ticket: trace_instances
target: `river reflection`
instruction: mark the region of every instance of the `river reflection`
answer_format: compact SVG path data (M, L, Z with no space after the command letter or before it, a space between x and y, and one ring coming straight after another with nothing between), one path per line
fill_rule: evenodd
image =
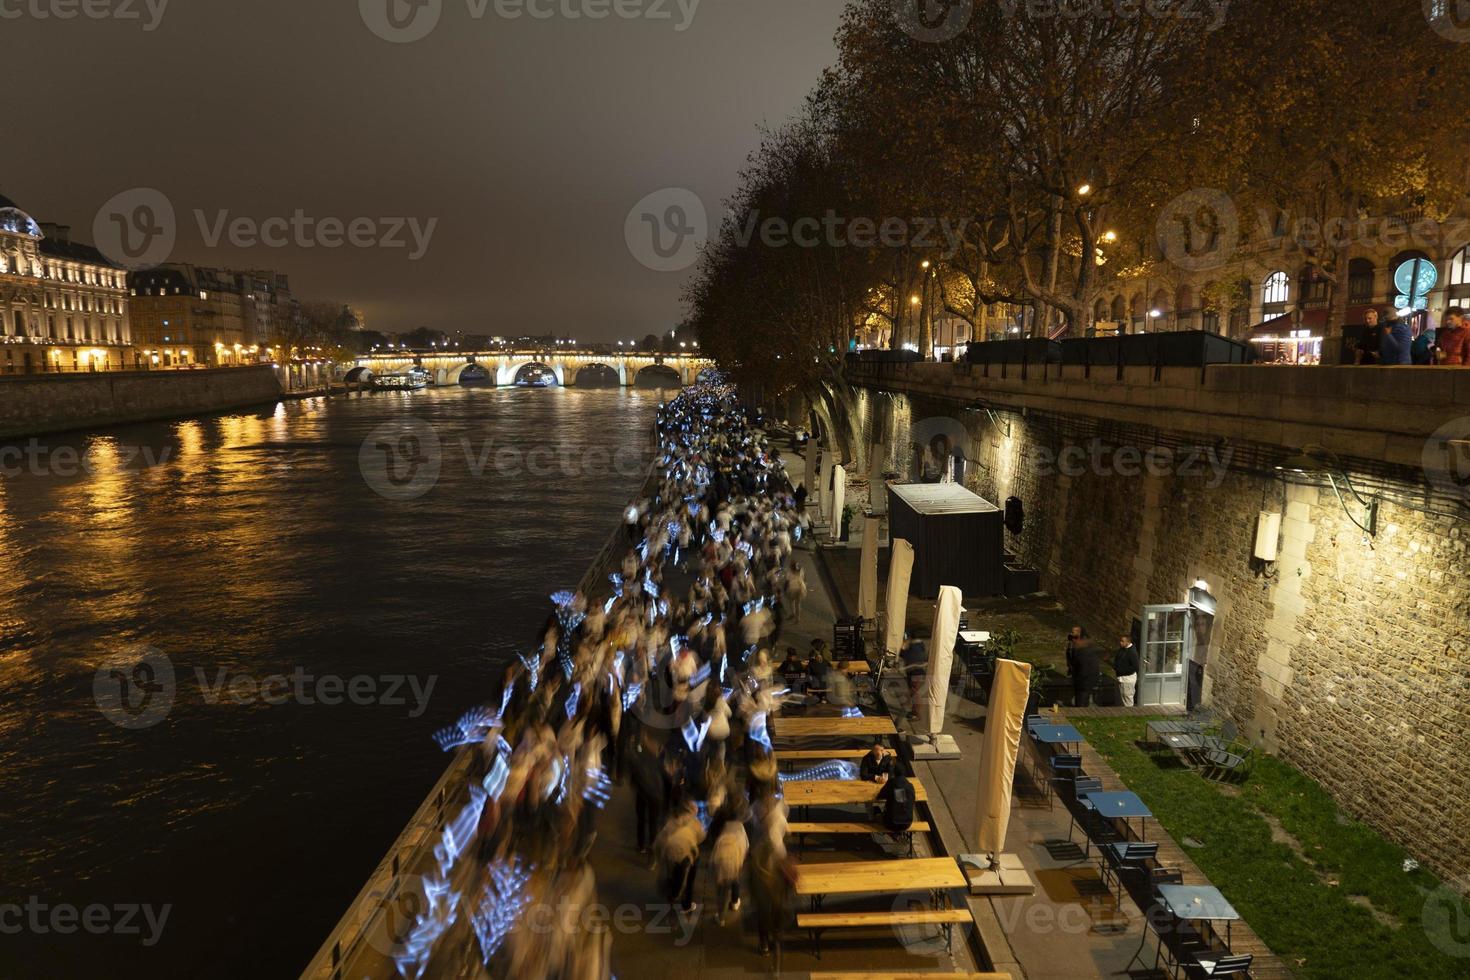
M0 976L117 975L296 976L440 773L444 759L429 738L486 690L499 662L529 641L547 610L546 595L575 584L641 481L658 392L452 389L284 404L264 411L0 446L0 826L5 844L0 902L35 906L43 927L0 939ZM363 461L408 418L439 446L438 476L420 496L396 500L364 476ZM59 904L170 908L154 944L147 934L57 934L46 917ZM108 720L94 687L101 664L137 662L145 649L165 667L147 677L124 671L105 691L130 683L131 728Z

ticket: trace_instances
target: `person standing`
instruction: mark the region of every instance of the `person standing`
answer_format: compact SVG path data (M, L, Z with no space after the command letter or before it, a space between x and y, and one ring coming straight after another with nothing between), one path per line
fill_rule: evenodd
M1410 324L1400 316L1397 311L1392 311L1383 326L1380 344L1380 366L1402 366L1411 364L1412 333Z
M696 868L700 849L705 837L705 831L697 815L696 805L692 802L687 802L676 810L660 832L654 848L666 875L668 901L682 914L691 916L697 907L693 900Z
M1377 309L1371 308L1364 313L1363 332L1355 348L1355 363L1359 365L1375 365L1379 363L1382 331L1379 325L1379 315Z
M1470 327L1467 323L1464 309L1457 306L1446 310L1437 335L1436 350L1436 360L1439 364L1451 366L1470 366Z
M748 836L743 822L738 819L729 819L725 823L717 838L711 859L711 863L715 876L720 905L717 914L717 922L723 926L726 911L738 912L741 906L740 891L740 879L749 848Z
M1133 707L1135 703L1139 664L1139 654L1129 635L1120 635L1119 646L1113 657L1113 665L1119 688L1121 706Z
M1069 640L1069 665L1073 683L1074 707L1089 707L1099 678L1100 664L1098 652L1085 630L1074 628L1074 632L1079 634Z

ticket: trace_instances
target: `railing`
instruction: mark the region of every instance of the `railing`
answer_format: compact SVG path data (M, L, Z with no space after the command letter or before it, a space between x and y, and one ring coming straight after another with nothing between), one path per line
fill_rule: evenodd
M366 976L360 972L344 972L391 910L397 894L396 880L427 864L447 822L456 815L467 796L467 778L473 759L473 746L461 747L443 774L375 870L301 976L305 980L344 980ZM619 522L579 582L578 589L591 598L615 555L626 546L621 514ZM660 463L655 458L646 472L638 494L645 497L658 477Z

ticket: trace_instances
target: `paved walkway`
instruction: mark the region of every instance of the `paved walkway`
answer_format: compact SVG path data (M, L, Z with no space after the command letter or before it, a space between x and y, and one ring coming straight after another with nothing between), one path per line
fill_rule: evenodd
M598 879L599 900L612 914L614 972L617 977L668 980L688 976L732 978L762 975L803 976L812 971L976 971L961 930L955 929L953 957L932 930L920 929L831 932L823 936L820 961L814 957L807 935L788 929L777 975L776 957L760 957L750 901L722 927L713 916L718 904L708 866L708 844L698 872L695 899L701 908L687 923L668 912L657 875L636 849L632 790L620 785L599 820L599 837L591 862ZM831 643L835 618L831 597L809 551L801 550L796 559L806 565L810 590L800 623L787 623L777 647L794 646L803 653L818 636ZM803 862L872 860L881 861L900 855L896 846L858 837L835 849L830 839L813 839L799 856ZM876 904L869 902L859 907L890 909L896 902L891 895ZM918 893L899 897L900 904L928 898ZM850 906L829 900L825 909L838 912ZM928 856L924 840L916 841L917 856Z

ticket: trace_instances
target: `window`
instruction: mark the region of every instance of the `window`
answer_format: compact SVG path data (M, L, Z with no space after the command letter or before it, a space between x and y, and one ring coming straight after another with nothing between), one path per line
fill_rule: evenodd
M1268 276L1264 282L1262 300L1263 306L1284 306L1288 301L1290 278L1284 271L1277 271Z
M1301 300L1304 306L1325 306L1328 298L1328 281L1321 271L1313 266L1304 269L1300 278Z
M1449 286L1470 286L1470 245L1460 250L1449 260Z
M1375 269L1371 261L1364 259L1352 259L1349 266L1349 304L1354 305L1366 305L1373 302Z

